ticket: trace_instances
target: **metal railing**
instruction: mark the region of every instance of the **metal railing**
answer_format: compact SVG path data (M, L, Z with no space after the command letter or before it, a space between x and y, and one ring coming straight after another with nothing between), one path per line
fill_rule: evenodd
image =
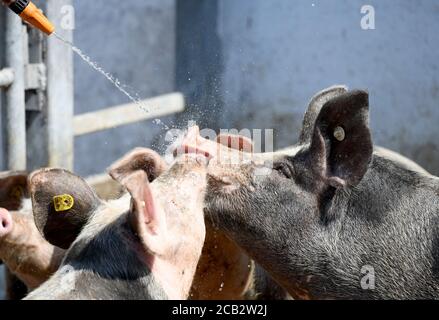
M41 167L60 167L72 170L74 157L74 137L172 114L184 111L185 103L182 93L171 93L166 95L150 98L139 103L147 107L140 108L134 103L116 106L97 111L74 116L73 59L73 51L54 37L45 37L40 32L26 27L14 13L6 9L5 48L5 68L0 71L0 85L4 90L3 130L5 137L4 153L5 163L8 170L31 170ZM60 13L63 6L71 4L71 0L47 0L44 7L46 16L56 25L60 25L62 16ZM67 40L72 40L72 30L58 29L57 33Z

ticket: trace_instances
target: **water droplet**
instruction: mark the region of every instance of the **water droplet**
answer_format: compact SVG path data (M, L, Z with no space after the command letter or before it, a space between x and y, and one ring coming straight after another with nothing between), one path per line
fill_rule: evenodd
M132 93L128 91L129 86L122 84L120 80L110 73L104 70L98 63L94 61L80 49L71 42L65 39L56 33L54 33L54 36L67 45L70 46L74 53L76 53L79 57L96 71L105 77L109 81L132 102L145 112L149 113L153 108L148 108L144 105L139 97L138 93ZM161 122L159 124L163 125L163 129L169 130L169 128Z

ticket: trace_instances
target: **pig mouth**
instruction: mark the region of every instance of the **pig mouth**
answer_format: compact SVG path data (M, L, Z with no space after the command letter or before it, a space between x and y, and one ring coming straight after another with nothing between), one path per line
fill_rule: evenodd
M178 147L174 149L174 158L182 154L196 154L204 156L210 160L214 160L219 165L227 164L230 165L238 165L244 162L251 160L254 154L245 151L245 152L235 149L212 140L207 139L201 136L199 128L196 126L190 128Z

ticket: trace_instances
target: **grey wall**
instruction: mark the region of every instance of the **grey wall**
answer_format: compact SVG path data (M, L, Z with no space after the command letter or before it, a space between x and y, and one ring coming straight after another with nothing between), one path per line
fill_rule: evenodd
M76 26L74 34L74 41L77 46L123 83L128 86L128 90L142 98L173 92L175 79L175 0L130 0L122 2L118 0L96 0L92 1L75 0ZM144 122L77 138L75 142L75 171L83 175L100 173L115 160L129 150L137 146L149 146L153 143L155 135L163 131L163 127L155 124L151 121ZM125 96L116 89L105 79L75 56L75 113L78 114L129 102ZM165 123L170 122L164 118Z
M117 0L74 1L76 16L75 43L108 71L112 73L142 98L179 90L187 95L188 111L185 115L163 119L168 125L183 126L189 118L211 128L275 128L276 147L282 147L296 142L303 113L308 100L318 90L336 83L369 89L371 98L371 121L375 142L409 156L434 173L439 174L439 150L437 141L439 112L437 105L439 94L438 61L439 37L439 3L434 0L411 1L407 0L369 1L376 9L376 30L361 30L360 25L362 0L208 0L127 0L122 3ZM163 127L149 121L78 138L75 144L75 171L83 175L102 172L112 161L136 145L151 146L159 149L163 141ZM76 56L75 61L75 113L77 114L127 102L127 98Z
M204 1L196 0L186 0L177 2L176 35L176 89L185 95L187 104L185 113L177 117L176 123L182 125L189 120L194 121L206 127L217 130L223 109L223 96L222 85L223 59L222 40L218 33L219 0Z
M296 142L303 113L308 100L316 91L333 84L346 84L353 88L365 88L370 91L371 121L375 142L398 151L414 159L433 173L439 174L439 105L439 2L435 0L411 1L305 0L238 0L219 0L219 33L223 48L224 72L222 76L224 108L222 127L276 128L276 143L279 148ZM361 6L367 3L374 5L376 16L376 30L365 31L360 28Z

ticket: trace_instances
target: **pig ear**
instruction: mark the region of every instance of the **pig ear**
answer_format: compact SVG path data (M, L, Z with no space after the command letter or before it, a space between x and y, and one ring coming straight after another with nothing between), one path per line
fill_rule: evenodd
M0 173L0 207L10 210L14 211L20 209L23 199L29 197L27 187L27 180L28 174L25 172L17 172L9 171Z
M244 136L239 135L225 134L220 134L217 138L217 142L230 148L238 150L249 153L253 152L254 149L253 142L251 139Z
M32 173L29 179L29 189L31 196L33 212L36 226L45 239L50 243L63 249L67 249L79 234L91 215L102 202L85 180L63 169L43 169Z
M158 254L162 253L165 245L164 241L161 241L165 227L165 223L163 215L158 209L154 201L147 174L141 169L130 174L121 181L132 197L131 204L131 208L129 214L129 220L136 233L148 251Z
M310 148L310 164L327 183L335 187L353 186L359 183L366 171L371 160L373 148L371 136L368 124L368 93L364 91L352 91L332 99L325 103L317 118Z
M144 148L137 148L132 151L116 162L108 169L110 176L115 180L119 182L123 181L129 175L138 170L143 170L146 174L150 182L154 180L159 176L165 171L167 170L167 165L160 155L154 151L150 149Z
M348 90L347 86L341 85L336 85L325 89L319 92L313 97L309 103L308 107L303 120L302 129L299 140L300 144L310 143L312 138L315 123L320 112L324 104L330 100L347 92Z

